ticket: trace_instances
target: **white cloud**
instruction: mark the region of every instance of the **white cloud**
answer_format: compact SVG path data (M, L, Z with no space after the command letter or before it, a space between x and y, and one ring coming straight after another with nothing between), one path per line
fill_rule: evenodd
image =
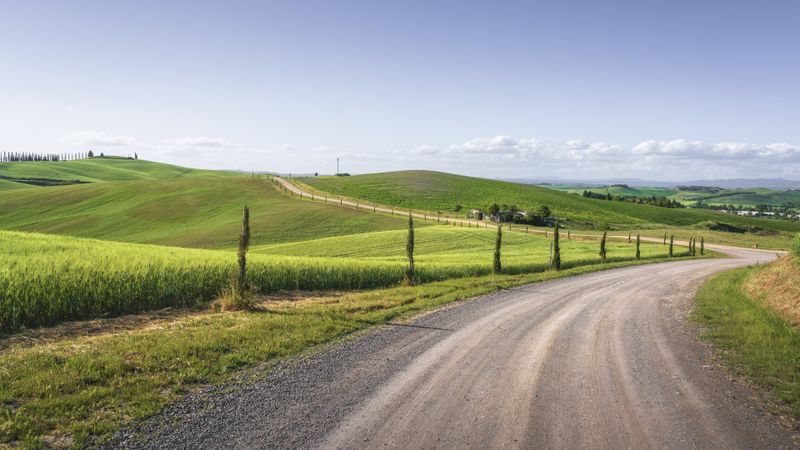
M170 139L166 139L162 141L163 145L175 147L192 147L215 148L223 148L236 147L236 145L228 141L223 139L200 136L196 137L189 137Z
M61 141L68 144L89 147L114 147L137 148L143 146L133 138L129 136L115 135L107 132L89 131L81 131L72 133L62 138Z
M665 141L649 140L631 146L602 142L588 142L576 139L564 141L544 141L534 138L521 138L500 135L492 137L477 138L462 143L441 147L421 145L410 152L417 157L410 161L423 167L427 158L430 163L456 163L467 168L472 167L482 171L506 172L535 171L535 176L551 176L599 178L637 176L655 179L698 177L747 177L800 176L800 146L785 143L755 144L735 142L708 143L696 140L678 139Z

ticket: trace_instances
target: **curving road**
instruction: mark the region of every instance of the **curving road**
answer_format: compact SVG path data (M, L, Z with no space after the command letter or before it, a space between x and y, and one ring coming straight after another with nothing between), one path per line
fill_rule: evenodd
M137 448L673 448L794 448L797 443L746 384L731 379L728 372L713 362L710 346L697 340L695 329L686 319L695 289L704 278L715 272L773 259L776 253L708 245L731 254L732 258L680 261L616 269L530 285L458 303L406 323L386 326L273 370L267 376L193 395L136 429L117 436L110 446Z

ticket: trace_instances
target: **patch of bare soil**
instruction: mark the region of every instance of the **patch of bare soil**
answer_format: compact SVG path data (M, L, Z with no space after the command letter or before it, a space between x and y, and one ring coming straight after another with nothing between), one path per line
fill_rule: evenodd
M787 255L761 270L757 271L746 284L746 290L751 297L757 299L769 308L788 320L793 327L800 327L800 261L793 257Z

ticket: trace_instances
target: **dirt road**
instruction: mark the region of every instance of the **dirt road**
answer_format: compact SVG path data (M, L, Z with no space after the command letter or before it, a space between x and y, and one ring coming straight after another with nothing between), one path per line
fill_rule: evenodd
M710 347L696 339L696 329L685 319L695 289L704 277L723 270L773 259L774 253L736 249L724 249L739 258L681 261L617 269L512 289L449 307L405 324L381 328L269 373L266 378L203 392L177 404L130 434L117 436L112 445L139 448L689 448L794 448L793 439L744 383L732 380L727 371L712 362Z

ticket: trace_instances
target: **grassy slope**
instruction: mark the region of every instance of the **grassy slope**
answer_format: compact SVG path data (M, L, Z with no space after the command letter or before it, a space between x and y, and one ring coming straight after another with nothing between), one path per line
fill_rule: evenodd
M800 330L800 257L786 256L756 272L746 283L746 289L749 295L784 318L793 326Z
M34 446L44 441L80 445L92 437L105 436L131 421L147 417L199 384L223 382L240 369L294 354L347 333L458 300L518 285L598 270L635 264L629 262L579 267L561 272L464 278L420 285L316 298L298 302L282 302L269 307L275 314L265 314L261 311L212 314L189 317L167 326L145 327L137 331L121 331L85 337L69 337L46 343L31 339L0 351L0 389L0 443L14 443Z
M29 187L29 185L24 184L6 180L0 179L0 192L4 191L8 191L16 189L20 189L22 188Z
M789 325L785 319L760 304L746 293L744 286L748 279L760 269L751 267L723 273L712 278L702 286L698 293L694 318L709 327L705 337L711 340L721 351L720 356L734 371L771 390L796 418L800 418L800 332Z
M133 160L110 158L92 158L82 160L59 162L26 162L0 163L0 175L18 178L28 177L66 180L99 181L138 180L147 179L151 180L183 177L209 173L209 171L200 170L142 160Z
M750 225L786 231L800 231L800 223L728 216L704 210L674 209L628 203L583 198L579 196L541 187L427 171L403 171L347 177L322 177L304 178L300 180L319 190L378 203L422 210L437 211L453 211L454 205L459 204L466 208L485 208L493 202L510 205L514 204L523 209L533 209L543 204L549 206L555 216L579 224L608 224L619 227L689 226L706 221L723 221L735 224Z
M234 246L240 227L242 205L247 204L251 209L251 224L254 243L286 242L370 231L405 228L406 222L402 218L376 214L368 214L324 204L296 200L281 193L264 179L254 179L249 176L223 172L189 171L179 168L176 174L170 166L139 161L105 159L85 162L100 167L92 177L126 176L133 172L127 165L144 170L148 180L98 182L80 185L24 188L0 197L0 229L32 231L111 240L181 246L218 248Z

